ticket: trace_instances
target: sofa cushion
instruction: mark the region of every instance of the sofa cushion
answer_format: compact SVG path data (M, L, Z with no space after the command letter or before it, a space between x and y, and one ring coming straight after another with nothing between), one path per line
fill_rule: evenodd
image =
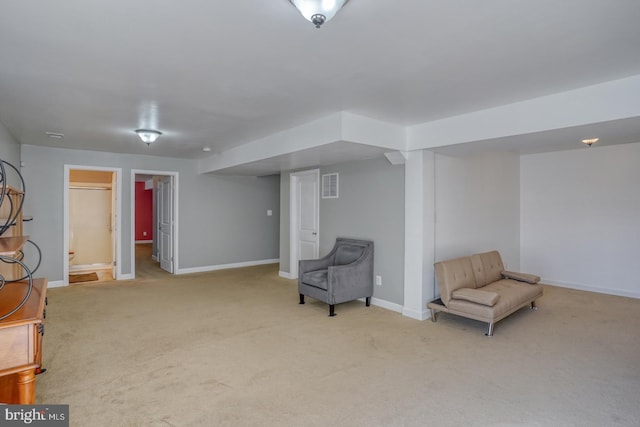
M441 297L444 304L447 306L451 298L451 294L456 290L462 288L476 288L474 273L470 257L464 257L451 260L443 261L436 263L435 266Z
M480 288L491 283L503 279L501 272L505 270L500 255L498 251L489 252L478 254L471 256L471 260L476 282L476 287Z
M337 249L335 254L334 265L344 265L352 263L361 257L363 253L365 248L361 246L353 245L346 245L339 245Z
M302 277L302 282L309 285L325 290L329 289L328 288L327 282L328 280L328 272L327 268L322 270L317 270L304 273Z
M498 293L500 297L497 303L491 307L458 299L452 299L447 307L453 310L471 315L479 320L492 321L528 301L534 300L542 295L543 289L539 283L534 285L517 281L510 279L503 279L485 286L482 290Z
M452 298L464 300L484 305L489 307L493 306L499 301L500 295L494 292L478 289L464 288L455 290L452 294Z
M503 277L515 280L532 284L536 284L540 281L540 277L535 275L524 273L514 272L508 271L504 271L501 273Z

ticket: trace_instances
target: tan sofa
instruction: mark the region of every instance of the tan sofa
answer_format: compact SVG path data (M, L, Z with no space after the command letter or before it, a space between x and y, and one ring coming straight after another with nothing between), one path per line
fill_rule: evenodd
M437 279L441 295L440 299L429 302L427 306L431 311L432 320L436 322L436 313L440 311L453 314L489 323L487 335L492 336L495 323L523 307L530 305L532 309L536 309L535 300L542 296L543 292L542 285L538 283L540 278L534 275L505 271L499 251L490 252L439 262L435 264Z

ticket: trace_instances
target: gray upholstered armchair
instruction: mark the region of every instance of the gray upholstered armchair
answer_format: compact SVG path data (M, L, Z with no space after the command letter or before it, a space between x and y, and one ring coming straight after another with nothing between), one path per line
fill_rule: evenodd
M373 279L374 245L372 241L341 238L337 238L334 246L330 253L321 259L313 260L300 260L299 265L299 272L298 285L300 304L304 304L305 295L329 304L329 316L335 316L334 305L340 303L366 297L366 306L370 306L370 299L373 293Z

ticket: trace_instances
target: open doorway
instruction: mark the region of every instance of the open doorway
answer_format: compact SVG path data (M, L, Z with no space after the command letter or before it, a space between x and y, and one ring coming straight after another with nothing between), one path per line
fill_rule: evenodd
M118 275L117 269L119 254L119 214L119 209L120 169L65 165L64 220L65 224L64 231L63 271L65 283L69 284L111 280L116 279Z
M178 254L177 237L178 231L177 210L178 188L177 184L178 176L177 172L166 172L142 170L132 170L132 263L133 277L141 278L148 277L155 277L159 274L176 272L177 266Z

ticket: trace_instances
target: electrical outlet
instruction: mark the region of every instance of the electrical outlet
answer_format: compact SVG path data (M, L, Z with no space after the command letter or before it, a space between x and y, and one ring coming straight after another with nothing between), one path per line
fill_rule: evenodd
M380 275L376 275L375 277L375 281L376 285L381 286L382 284L382 277Z
M147 232L145 231L143 231L143 236L147 237L145 236L147 236Z
M273 214L272 210L267 210L267 216L272 216Z

